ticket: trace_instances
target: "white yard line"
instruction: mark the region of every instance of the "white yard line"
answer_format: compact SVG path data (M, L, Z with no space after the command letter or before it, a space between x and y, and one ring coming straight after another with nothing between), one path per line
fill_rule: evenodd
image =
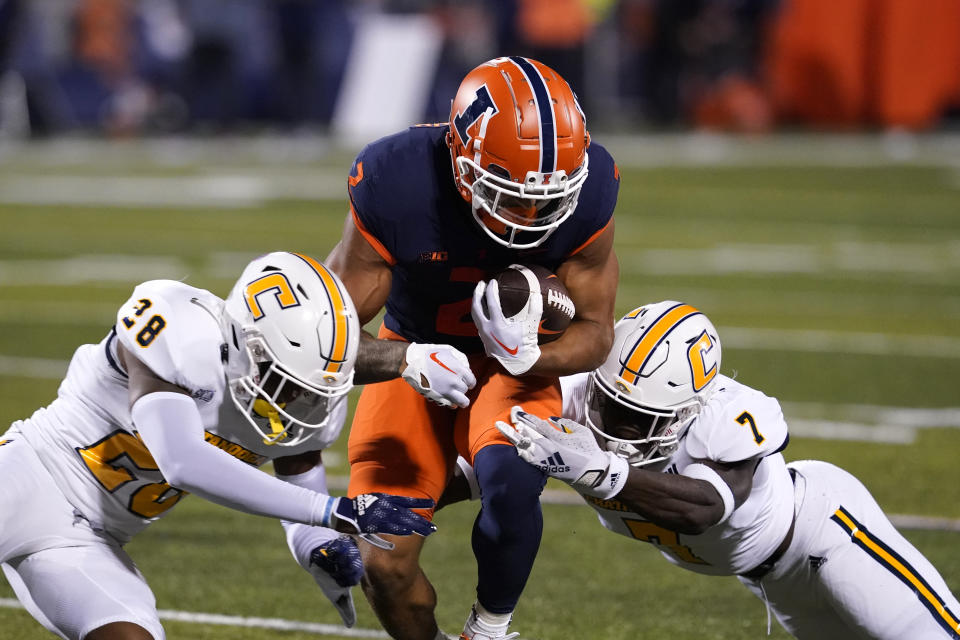
M295 136L269 136L225 138L197 141L184 138L132 141L117 144L109 141L63 139L25 144L0 140L0 203L15 204L166 208L177 207L251 207L276 199L346 199L346 170L358 149L342 147L328 137L306 133ZM758 138L700 133L686 134L598 135L624 168L724 166L732 167L806 165L817 167L870 167L908 164L945 167L945 184L957 188L960 136L953 134L912 135L904 132L880 135L771 135ZM184 175L151 176L148 171L173 168L193 169ZM89 172L93 164L112 174Z
M316 200L346 199L346 169L335 171L315 171L308 175L290 177L273 175L256 176L244 173L226 173L215 175L183 176L63 175L8 174L0 178L0 203L7 204L156 208L250 207L260 206L269 201L283 199Z
M208 613L190 612L162 609L158 611L160 619L200 624L267 629L285 631L299 631L321 635L331 635L355 638L390 638L386 632L374 629L352 628L329 624L296 621L274 618L263 618L238 616ZM19 609L23 608L18 599L0 598L0 607Z
M637 249L621 253L620 263L645 274L669 275L736 274L826 274L843 273L845 278L854 277L865 280L889 278L891 274L914 277L935 278L937 282L946 281L960 270L960 244L948 237L941 241L925 243L901 242L826 241L814 244L725 243L710 247L689 248Z
M68 361L51 359L4 356L0 354L0 375L15 377L42 379L60 379L67 373Z
M901 335L864 332L809 330L771 329L721 326L718 330L724 346L746 349L873 355L884 356L910 356L954 359L960 357L960 338L948 336Z

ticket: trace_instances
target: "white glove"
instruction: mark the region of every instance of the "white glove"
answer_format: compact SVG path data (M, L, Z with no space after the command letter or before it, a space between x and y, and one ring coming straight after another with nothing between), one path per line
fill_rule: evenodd
M513 427L499 420L495 425L515 446L521 458L540 469L550 476L564 481L581 493L606 499L612 498L621 491L629 476L629 466L626 460L600 448L592 431L587 427L568 419L555 419L545 420L523 411L521 407L515 406L510 410Z
M496 358L511 375L519 375L528 371L537 361L541 354L538 342L538 329L542 314L542 295L530 295L524 308L517 314L508 318L504 317L500 301L497 280L492 280L488 282L480 281L474 290L471 314L476 325L487 355ZM482 306L482 301L486 302L486 314Z
M470 402L465 393L476 385L476 379L470 368L467 357L460 351L448 345L410 343L405 356L407 364L401 375L403 379L422 395L441 406L448 407L466 407Z

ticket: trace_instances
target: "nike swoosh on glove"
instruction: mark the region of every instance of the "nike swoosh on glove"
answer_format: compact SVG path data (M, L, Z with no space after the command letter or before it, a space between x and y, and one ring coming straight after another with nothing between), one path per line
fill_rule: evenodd
M621 491L629 476L629 465L625 459L601 449L591 429L569 419L553 418L545 420L523 411L521 407L515 406L511 410L512 426L500 420L495 425L515 446L521 458L530 464L539 468L548 475L564 481L582 493L605 499L612 498Z
M405 358L407 365L402 374L402 378L423 396L443 407L467 407L470 402L466 395L467 391L475 386L476 379L470 368L467 357L460 351L448 345L411 343L407 349Z
M530 292L526 305L516 315L506 318L503 313L499 296L498 281L479 282L474 290L471 311L472 316L487 355L496 358L511 375L520 375L530 370L540 357L541 353L538 342L538 332L543 303L539 283L535 277L529 278ZM486 313L482 306L486 302Z

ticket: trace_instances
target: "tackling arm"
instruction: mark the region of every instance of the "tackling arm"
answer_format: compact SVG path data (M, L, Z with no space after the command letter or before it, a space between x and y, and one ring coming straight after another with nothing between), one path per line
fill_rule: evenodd
M330 523L334 500L327 495L283 483L236 459L220 449L207 445L204 438L204 429L196 406L185 390L155 375L150 368L119 344L118 357L128 373L131 414L138 432L167 482L173 486L196 494L216 503L250 513L309 523Z
M567 288L576 308L576 315L565 333L555 341L541 346L541 356L528 372L535 375L561 376L592 370L602 364L613 342L613 322L616 292L619 274L619 265L613 248L614 224L612 219L609 226L589 244L562 263L556 272Z
M118 356L129 377L131 415L138 432L164 477L170 485L196 494L218 504L249 513L309 524L333 527L340 531L365 535L374 544L392 549L392 544L375 535L380 532L401 535L432 533L436 527L410 509L433 507L433 501L381 494L364 494L353 499L332 497L327 494L278 480L206 443L200 414L192 398L182 389L160 378L145 363L131 355L121 343L118 347Z
M743 504L750 492L752 485L752 477L757 461L749 460L731 464L723 464L708 460L700 460L695 466L702 466L713 470L719 478L705 479L688 475L686 469L679 474L670 474L631 467L625 486L615 498L637 513L657 524L679 533L697 535L728 517L724 493L732 496L734 508ZM705 476L709 473L699 472L698 476ZM718 481L727 486L717 486Z
M681 470L680 474L669 474L630 467L624 459L600 448L591 429L569 419L555 419L545 420L514 407L511 412L512 427L500 421L496 426L516 447L521 458L550 475L566 482L582 493L606 499L615 499L651 521L679 533L698 534L726 519L733 510L747 499L752 487L752 476L757 464L756 458L730 464L700 460Z

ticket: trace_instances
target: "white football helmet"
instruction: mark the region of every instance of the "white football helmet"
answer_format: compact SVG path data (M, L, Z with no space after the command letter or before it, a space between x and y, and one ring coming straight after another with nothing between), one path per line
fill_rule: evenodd
M705 315L691 306L675 301L664 301L638 308L624 316L615 326L614 345L604 364L592 373L586 399L587 423L599 436L607 449L626 459L632 466L639 467L666 459L676 448L680 436L714 392L721 361L721 345L715 328Z
M357 313L345 287L336 275L315 259L297 253L277 252L260 256L247 266L226 301L226 311L242 330L240 349L246 353L244 371L228 375L228 387L235 405L268 444L293 446L330 425L332 403L352 388L360 331Z

